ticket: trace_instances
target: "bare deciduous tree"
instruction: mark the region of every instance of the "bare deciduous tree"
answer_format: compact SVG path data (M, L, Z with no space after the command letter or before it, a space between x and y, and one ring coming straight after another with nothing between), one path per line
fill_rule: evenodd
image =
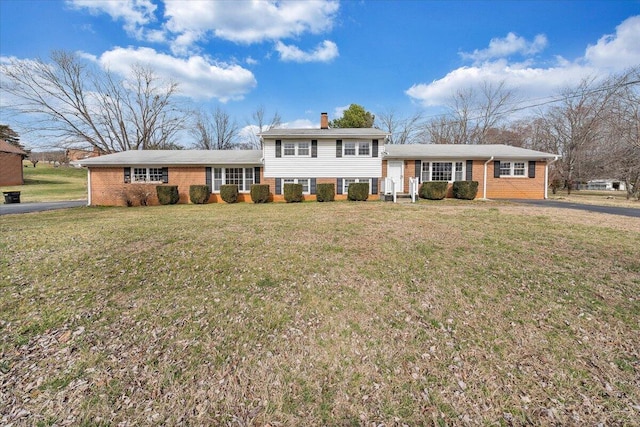
M446 116L433 119L428 122L425 129L432 143L465 144L486 144L492 142L489 137L501 124L507 118L515 98L513 91L507 88L504 82L495 85L491 83L484 82L479 90L468 88L457 92L453 95L449 108L449 112Z
M603 147L600 159L609 160L603 162L604 168L612 173L612 177L619 179L625 183L627 200L633 196L640 199L640 67L635 67L620 77L615 83L617 90L616 95L612 100L605 122L608 143Z
M583 79L575 88L567 88L561 91L562 98L561 102L545 111L541 117L546 133L545 150L556 153L562 156L555 166L570 195L576 180L588 178L591 174L586 161L603 141L603 125L610 107L610 102L619 89L618 85L612 85L608 82L603 84L598 82L593 78Z
M197 149L214 150L232 149L236 146L239 129L235 120L231 119L228 113L217 106L213 113L209 114L202 112L197 113L195 124L191 131L196 141L195 145Z
M33 122L33 129L56 139L61 147L78 146L91 146L105 152L112 152L136 149L157 149L176 148L175 137L184 124L185 117L174 100L177 89L177 83L161 81L152 70L139 65L133 66L129 79L118 79L114 74L91 66L75 55L61 50L51 53L51 62L14 60L0 66L6 85L2 88L20 101L13 107L19 112L39 118Z
M281 117L277 111L272 115L270 120L267 120L266 112L264 106L260 104L252 114L251 120L247 120L247 128L251 129L251 132L247 133L245 141L241 144L241 148L250 149L262 149L262 142L258 134L258 133L270 130L271 129L279 127L281 124Z
M402 118L398 117L394 110L388 110L377 115L375 119L379 127L390 134L389 141L390 144L409 144L425 142L423 134L422 114L418 112L406 118Z

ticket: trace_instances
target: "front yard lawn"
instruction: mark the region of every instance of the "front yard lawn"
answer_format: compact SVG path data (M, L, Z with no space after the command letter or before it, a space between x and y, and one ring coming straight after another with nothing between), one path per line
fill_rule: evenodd
M88 208L1 217L0 225L0 424L27 425L346 425L622 425L637 425L640 413L640 220L566 210L558 217L554 210L487 202L396 204L335 202L294 204L180 205L143 208Z

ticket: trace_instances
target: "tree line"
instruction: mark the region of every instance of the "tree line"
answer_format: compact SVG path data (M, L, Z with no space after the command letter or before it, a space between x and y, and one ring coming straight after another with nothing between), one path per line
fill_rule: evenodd
M444 115L427 116L420 112L404 118L390 109L374 115L358 104L351 104L340 117L329 122L331 127L377 127L390 133L390 144L506 144L559 154L561 158L553 165L551 178L571 191L576 182L597 178L612 178L624 181L629 195L640 197L640 65L606 80L586 78L572 87L562 88L552 99L532 105L519 98L514 90L504 83L494 84L488 82L452 94ZM0 65L4 90L15 98L13 110L38 117L33 129L62 142L60 148L83 146L106 152L143 149L182 149L178 139L185 130L192 136L194 149L258 149L262 146L257 133L282 125L278 111L269 116L263 106L258 106L242 126L221 107L211 111L195 111L180 102L178 83L160 79L152 69L139 65L131 66L129 78L123 78L86 62L72 53L55 51L48 62L40 60L26 61L13 60Z

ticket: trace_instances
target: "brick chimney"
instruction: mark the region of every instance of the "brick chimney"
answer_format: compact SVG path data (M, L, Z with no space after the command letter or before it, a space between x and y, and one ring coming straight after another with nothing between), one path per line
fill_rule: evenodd
M323 112L322 114L321 112L320 128L323 129L328 129L329 127L328 114L325 112Z

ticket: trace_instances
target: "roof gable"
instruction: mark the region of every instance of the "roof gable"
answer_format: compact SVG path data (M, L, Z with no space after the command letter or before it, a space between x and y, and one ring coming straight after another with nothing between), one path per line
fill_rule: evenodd
M27 156L28 154L19 148L5 141L0 139L0 152L10 153L14 154L18 154L23 156Z

